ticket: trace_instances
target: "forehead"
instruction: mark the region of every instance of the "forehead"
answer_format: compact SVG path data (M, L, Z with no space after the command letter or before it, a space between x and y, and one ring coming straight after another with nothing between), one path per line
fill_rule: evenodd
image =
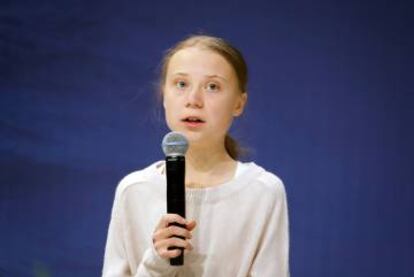
M167 70L167 74L184 73L189 74L212 75L220 75L231 79L235 77L235 74L233 69L229 62L223 57L219 54L213 51L207 49L203 49L199 47L188 47L190 48L185 48L178 51L172 56L169 62Z

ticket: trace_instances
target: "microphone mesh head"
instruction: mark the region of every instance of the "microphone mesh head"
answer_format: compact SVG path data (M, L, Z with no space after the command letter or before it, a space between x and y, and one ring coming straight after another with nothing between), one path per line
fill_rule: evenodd
M184 135L178 132L171 132L167 134L163 137L162 143L162 147L163 151L166 156L184 156L188 148L188 141Z

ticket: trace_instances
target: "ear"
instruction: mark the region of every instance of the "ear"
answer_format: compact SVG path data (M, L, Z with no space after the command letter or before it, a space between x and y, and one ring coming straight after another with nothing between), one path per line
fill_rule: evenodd
M240 94L236 104L233 112L233 116L236 117L240 116L243 112L247 101L247 92L244 92Z

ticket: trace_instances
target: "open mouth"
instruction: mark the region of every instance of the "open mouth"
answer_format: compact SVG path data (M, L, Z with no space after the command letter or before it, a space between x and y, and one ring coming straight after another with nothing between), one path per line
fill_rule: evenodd
M191 122L198 123L196 122L202 123L205 121L197 117L187 117L182 120L185 122Z
M204 123L205 121L197 117L186 117L188 118L184 118L182 121L189 123Z

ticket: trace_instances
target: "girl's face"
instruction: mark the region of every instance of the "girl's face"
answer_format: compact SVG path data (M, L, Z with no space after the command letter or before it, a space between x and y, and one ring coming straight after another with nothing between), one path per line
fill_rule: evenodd
M220 55L212 51L200 48L195 46L180 50L173 55L170 59L166 74L165 83L163 89L163 103L165 110L167 125L171 130L182 132L192 144L205 145L207 146L213 143L224 143L224 139L231 125L234 116L238 116L242 113L246 102L247 94L240 92L235 72L231 65Z

